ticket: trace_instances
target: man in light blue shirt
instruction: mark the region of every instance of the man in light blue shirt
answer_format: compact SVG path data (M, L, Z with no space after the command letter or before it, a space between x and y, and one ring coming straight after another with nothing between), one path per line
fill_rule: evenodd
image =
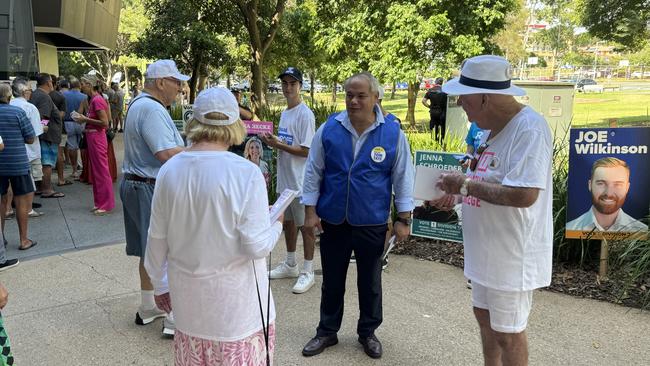
M337 335L342 319L346 277L350 256L354 252L357 266L360 316L357 328L358 338L368 356L379 359L382 355L382 347L374 332L382 322L381 262L393 191L395 195L394 203L399 215L394 227L397 242L409 236L410 215L414 205L412 197L414 174L409 145L398 123L386 123L383 114L377 104L379 84L370 73L352 75L345 83L346 99L346 111L334 114L320 127L313 138L305 171L302 202L306 207L305 226L309 228L317 227L322 230L320 249L323 274L320 320L315 337L309 341L302 351L304 356L314 356L338 342Z
M182 90L182 82L189 80L189 76L180 74L173 60L159 60L148 66L145 76L144 91L130 103L124 123L124 146L123 179L120 185L120 196L123 203L127 255L140 257L139 269L141 290L141 304L136 314L135 323L139 325L149 324L157 318L165 316L165 312L157 308L154 302L154 288L144 266L144 256L146 251L147 237L150 221L152 199L157 175L161 165L183 150L183 141L175 126L166 108L171 104ZM173 335L175 331L172 313L163 320L163 335Z

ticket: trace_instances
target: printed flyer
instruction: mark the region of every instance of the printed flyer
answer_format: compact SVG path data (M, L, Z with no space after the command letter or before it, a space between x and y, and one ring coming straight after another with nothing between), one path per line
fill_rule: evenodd
M650 127L633 127L631 128L578 128L570 130L570 141L566 238L621 240L633 235L648 236L648 216L650 212L650 156L648 149L650 142Z
M462 204L458 204L452 211L445 211L439 210L427 204L426 200L416 200L411 229L411 235L448 241L462 242L461 212ZM416 171L421 166L435 169L439 171L462 171L463 169L459 161L464 155L451 153L426 151L415 151L415 161ZM431 174L416 174L416 186L434 184L436 182L429 182ZM426 182L418 182L418 179L427 179Z

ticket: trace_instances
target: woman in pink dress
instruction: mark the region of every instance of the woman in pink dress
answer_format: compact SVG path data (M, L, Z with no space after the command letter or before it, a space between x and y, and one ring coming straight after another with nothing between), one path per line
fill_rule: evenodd
M87 145L87 153L91 168L91 174L93 178L93 191L94 205L92 211L95 216L102 216L111 212L115 206L112 180L109 169L108 156L108 143L106 135L106 130L109 125L109 119L108 114L109 108L108 104L99 92L98 79L95 75L86 75L81 78L81 91L90 97L87 115L76 115L76 121L79 123L85 123L85 128L84 132Z

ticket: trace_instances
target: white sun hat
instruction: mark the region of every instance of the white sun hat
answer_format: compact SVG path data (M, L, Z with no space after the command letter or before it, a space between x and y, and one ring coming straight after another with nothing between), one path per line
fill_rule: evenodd
M146 78L153 79L165 78L170 77L182 81L188 81L191 77L180 73L174 61L172 60L158 60L148 66L145 75Z
M194 101L193 110L193 118L203 124L217 126L225 126L233 124L240 119L239 110L239 106L235 97L229 89L222 87L213 87L201 91ZM204 115L215 112L223 114L226 118L224 119L210 119Z
M460 76L449 81L442 86L442 91L450 95L485 94L497 94L517 96L522 96L527 94L523 89L512 84L511 79L512 75L511 66L505 58L493 55L482 55L468 59L462 64Z

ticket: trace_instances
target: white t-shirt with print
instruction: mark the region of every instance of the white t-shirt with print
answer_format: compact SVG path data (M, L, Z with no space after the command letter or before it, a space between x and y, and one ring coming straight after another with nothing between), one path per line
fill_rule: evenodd
M278 130L278 138L287 145L294 146L303 146L309 148L315 133L315 117L313 113L305 103L301 102L300 104L290 109L284 110L281 115ZM294 155L281 150L278 153L277 182L276 191L280 193L287 189L298 190L301 195L304 176L304 169L306 164L307 158Z
M530 187L539 188L538 198L531 207L519 208L492 204L471 196L463 198L463 228L465 264L465 276L475 282L487 287L505 291L526 291L549 285L551 280L553 231L552 212L552 139L550 130L544 118L529 107L525 107L514 117L498 135L488 140L488 147L481 155L475 171L467 174L474 180L496 183L513 187Z

